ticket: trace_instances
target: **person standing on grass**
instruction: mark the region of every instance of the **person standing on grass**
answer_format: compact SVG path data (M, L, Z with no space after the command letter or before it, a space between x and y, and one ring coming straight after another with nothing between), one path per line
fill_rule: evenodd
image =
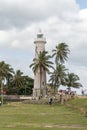
M52 102L53 100L51 96L49 99L49 104L52 105Z
M84 95L84 88L82 88L81 91L82 95Z

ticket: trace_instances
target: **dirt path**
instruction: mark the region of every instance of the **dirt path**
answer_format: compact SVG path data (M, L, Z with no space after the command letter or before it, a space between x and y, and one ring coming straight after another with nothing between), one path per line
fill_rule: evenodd
M78 98L87 98L87 96L85 95L78 95Z

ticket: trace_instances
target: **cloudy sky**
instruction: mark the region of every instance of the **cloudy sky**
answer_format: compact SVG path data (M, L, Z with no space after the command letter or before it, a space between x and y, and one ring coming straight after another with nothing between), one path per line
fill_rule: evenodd
M71 52L69 56L69 58L66 64L67 68L69 68L69 72L73 72L78 75L79 75L80 79L80 81L87 90L87 58L86 60L87 52L87 0L0 0L0 61L4 61L12 66L15 70L20 69L24 74L28 74L29 76L33 77L33 73L29 66L32 62L32 60L34 57L34 50L35 46L33 42L38 32L38 31L40 27L43 33L44 33L44 37L46 37L47 42L46 46L46 50L51 54L51 50L55 48L55 46L59 43L64 42L68 45Z

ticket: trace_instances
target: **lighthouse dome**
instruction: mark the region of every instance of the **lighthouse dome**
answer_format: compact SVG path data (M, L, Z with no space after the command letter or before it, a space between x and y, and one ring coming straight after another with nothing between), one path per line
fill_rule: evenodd
M43 33L41 31L40 29L39 32L37 34L37 39L36 37L34 42L35 44L38 43L46 43L46 39L43 37Z

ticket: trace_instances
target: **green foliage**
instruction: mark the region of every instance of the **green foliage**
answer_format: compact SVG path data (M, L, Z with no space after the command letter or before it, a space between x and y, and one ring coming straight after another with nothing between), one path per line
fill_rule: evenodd
M77 75L73 73L68 73L65 79L66 79L66 84L68 87L72 87L77 88L82 87L82 84L77 81L80 80L78 75Z
M31 95L32 93L32 92L34 81L31 77L22 75L16 73L14 76L12 81L11 82L11 86L13 87L7 88L9 87L6 88L7 94L12 94L25 95ZM21 72L21 74L22 74L22 73Z
M39 68L42 72L42 69L48 72L49 72L49 69L50 67L53 68L52 65L53 64L49 59L52 57L50 55L46 55L49 53L45 51L43 51L39 53L37 58L34 58L33 61L33 63L29 66L33 68L32 69L34 72L35 74Z
M2 92L5 91L6 91L6 94L19 94L20 88L21 89L22 89L24 90L20 92L20 94L25 94L23 93L24 91L26 87L26 94L27 94L31 95L32 93L33 84L34 80L28 76L24 76L23 74L24 73L19 70L16 70L16 72L14 72L14 69L8 64L3 61L1 61L0 64L0 89L1 87L0 95L2 90Z
M65 43L59 43L56 47L56 48L51 51L53 51L53 55L51 56L55 57L55 62L57 66L60 62L61 64L65 63L65 60L66 62L68 58L68 54L70 53L70 51L67 44Z
M55 70L51 73L50 72L51 76L50 74L50 80L48 81L51 81L53 85L53 86L57 86L58 88L62 83L63 85L63 83L65 80L66 76L66 72L67 70L64 65L58 64L59 65L55 68L57 69L53 69Z

